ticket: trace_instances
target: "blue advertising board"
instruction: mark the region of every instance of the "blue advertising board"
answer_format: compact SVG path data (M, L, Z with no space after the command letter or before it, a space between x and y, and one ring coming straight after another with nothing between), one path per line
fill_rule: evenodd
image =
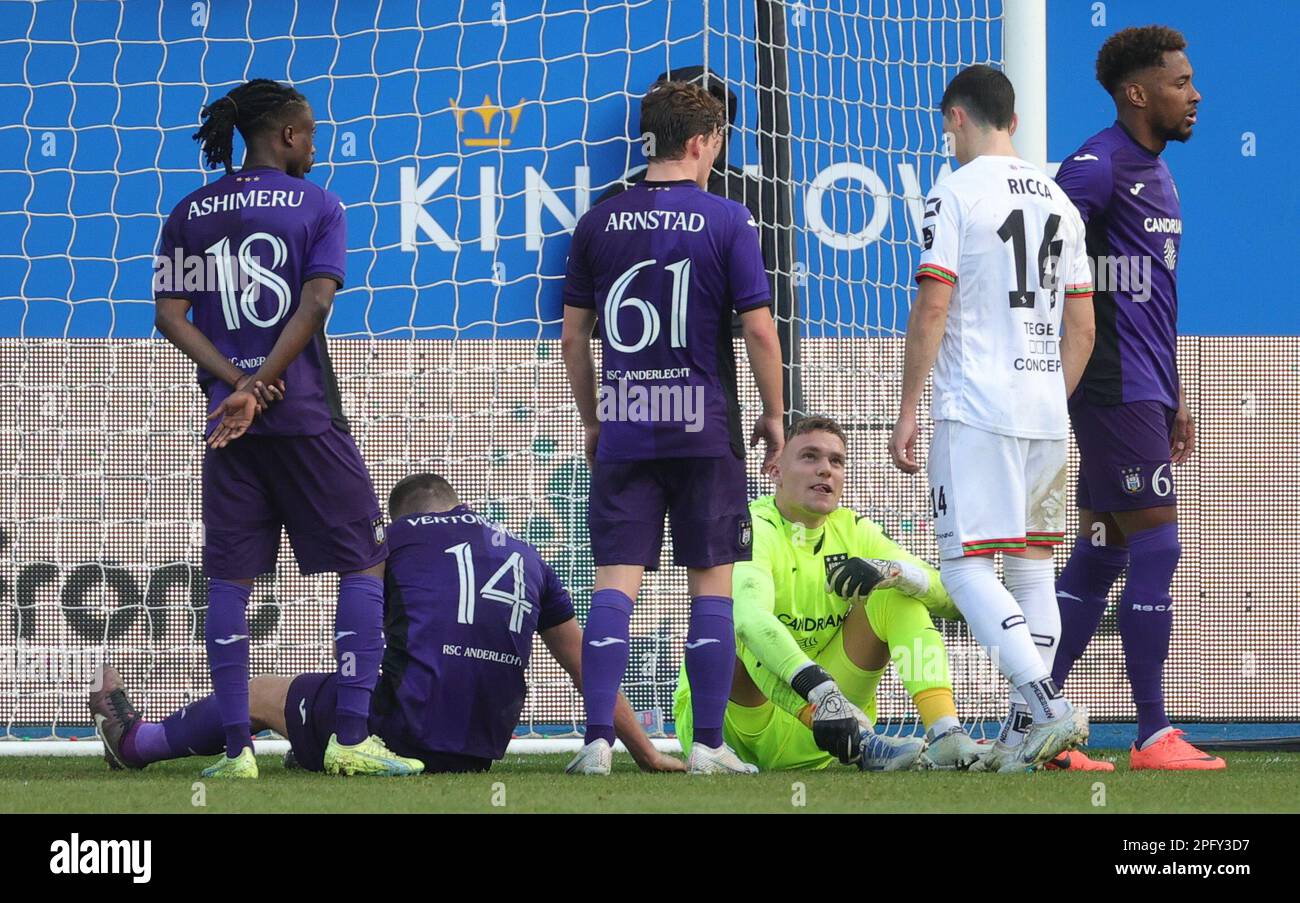
M149 286L158 231L172 205L206 178L192 134L202 105L249 77L292 81L310 99L319 122L317 165L309 177L343 197L349 228L348 286L338 295L329 333L382 338L534 338L558 336L560 284L572 224L609 184L643 162L636 135L637 98L663 70L703 62L703 3L664 0L500 0L469 4L411 0L336 3L330 15L289 1L54 3L8 4L0 25L0 256L0 336L133 338L153 335ZM815 336L898 334L905 326L916 255L920 199L946 169L935 108L945 81L962 65L1001 58L1000 2L948 0L940 17L929 0L811 0L786 4L795 262L805 334ZM1192 333L1296 333L1300 317L1265 300L1258 223L1283 236L1297 232L1294 184L1279 185L1282 117L1265 117L1252 70L1268 69L1280 85L1296 67L1281 45L1289 29L1271 26L1251 39L1275 48L1238 63L1246 24L1225 24L1207 3L1180 7L1177 24L1187 31L1207 104L1195 141L1168 151L1185 206L1182 328ZM1109 103L1090 76L1097 45L1122 24L1118 3L1099 26L1092 2L1053 0L1049 7L1049 154L1056 160L1110 120ZM737 133L728 150L733 166L758 168L754 0L710 0L708 62L738 94ZM1238 23L1289 17L1295 34L1297 10L1245 0Z

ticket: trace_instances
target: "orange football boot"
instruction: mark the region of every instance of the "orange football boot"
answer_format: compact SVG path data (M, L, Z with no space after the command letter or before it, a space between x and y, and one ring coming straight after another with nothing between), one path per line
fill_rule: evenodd
M1203 752L1182 739L1184 732L1174 728L1146 749L1140 749L1135 746L1130 749L1130 770L1221 770L1226 768L1226 763L1223 759Z
M1045 770L1082 771L1091 771L1110 772L1115 770L1114 763L1090 759L1079 749L1065 751L1045 765Z

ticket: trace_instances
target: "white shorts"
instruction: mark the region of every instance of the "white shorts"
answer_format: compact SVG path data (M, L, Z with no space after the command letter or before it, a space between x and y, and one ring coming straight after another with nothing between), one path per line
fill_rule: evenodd
M927 464L935 529L941 560L1006 551L1024 551L1027 546L1051 546L1063 542L1065 523L1067 440L1019 438L992 433L955 421L937 421Z

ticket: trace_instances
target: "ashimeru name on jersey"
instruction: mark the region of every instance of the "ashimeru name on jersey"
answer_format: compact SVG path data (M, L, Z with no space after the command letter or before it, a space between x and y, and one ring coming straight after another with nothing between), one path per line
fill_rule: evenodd
M304 197L304 191L264 189L257 189L216 195L211 195L189 202L186 219L192 219L216 212L234 211L248 207L300 207Z

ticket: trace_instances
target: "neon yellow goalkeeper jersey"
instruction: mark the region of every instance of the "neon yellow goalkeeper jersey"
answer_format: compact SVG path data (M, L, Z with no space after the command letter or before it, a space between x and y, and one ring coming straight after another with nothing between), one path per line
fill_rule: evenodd
M934 569L889 538L877 523L842 506L830 514L821 528L814 530L786 520L777 509L773 495L755 499L749 506L754 530L752 560L735 564L733 583L738 637L746 635L744 621L752 612L765 610L775 615L809 658L815 658L846 618L852 604L827 589L827 573L849 557L911 561L925 569L930 577L930 590L921 600L933 614L946 618L961 618ZM738 653L744 645L738 641Z
M827 572L848 557L910 561L929 575L929 589L918 599L932 615L955 619L961 616L933 568L889 538L879 525L847 508L839 508L828 516L822 527L815 530L785 519L778 510L773 496L762 496L749 504L754 532L751 561L736 563L733 574L734 617L738 655L758 687L773 703L795 715L805 703L790 687L792 676L821 654L848 616L852 604L827 589Z

